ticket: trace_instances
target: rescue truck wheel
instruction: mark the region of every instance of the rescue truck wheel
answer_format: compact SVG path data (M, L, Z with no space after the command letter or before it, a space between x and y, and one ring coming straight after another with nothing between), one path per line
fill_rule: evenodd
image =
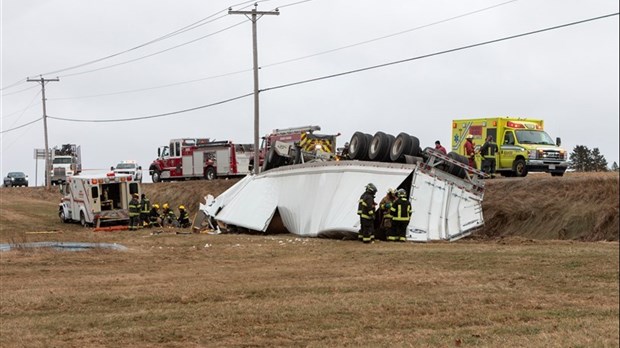
M518 159L514 161L513 166L513 170L516 176L519 177L525 177L528 173L525 161L522 159Z
M62 223L63 221L63 223L67 223L69 222L65 214L63 209L59 209L59 217Z
M153 183L157 183L161 181L161 176L160 172L156 171L154 171L152 175L152 179Z
M80 223L82 227L87 227L87 223L85 219L85 216L83 211L81 211L80 214Z
M370 143L372 139L372 135L357 131L359 132L354 133L350 141L349 146L349 157L353 160L368 160L368 151Z
M205 175L205 179L210 180L214 180L216 177L216 173L214 168L212 167L208 167L205 172L204 177Z

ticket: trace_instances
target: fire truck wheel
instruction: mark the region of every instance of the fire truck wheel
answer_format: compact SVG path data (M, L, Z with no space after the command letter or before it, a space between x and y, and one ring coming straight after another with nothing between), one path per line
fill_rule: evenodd
M354 133L350 141L349 146L349 157L353 160L368 160L368 150L370 143L372 139L372 135L357 131L359 132Z
M513 168L514 172L517 177L525 177L528 173L525 161L522 159L516 159L513 164Z
M208 167L205 172L205 179L210 180L214 180L216 177L216 173L214 168L212 167Z
M152 179L153 183L157 183L161 181L161 179L160 172L156 171L154 171L152 175Z
M83 211L81 211L80 214L80 223L82 227L87 227L87 223L85 219L85 216Z

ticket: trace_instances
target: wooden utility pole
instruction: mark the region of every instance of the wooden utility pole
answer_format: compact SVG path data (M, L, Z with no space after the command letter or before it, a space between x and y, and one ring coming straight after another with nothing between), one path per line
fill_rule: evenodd
M41 76L39 79L33 79L27 78L27 82L38 82L41 84L42 92L42 99L43 117L44 131L45 153L45 173L46 187L48 190L51 188L51 184L49 172L50 164L50 155L48 143L47 118L46 111L45 82L55 82L59 81L59 78L51 79L45 79Z
M253 50L253 63L254 85L254 173L257 174L259 173L259 117L259 99L258 95L259 91L258 74L258 61L256 23L263 15L279 15L279 10L275 8L275 11L257 11L257 4L256 2L252 11L233 11L230 7L228 13L229 14L239 14L246 15L252 22Z

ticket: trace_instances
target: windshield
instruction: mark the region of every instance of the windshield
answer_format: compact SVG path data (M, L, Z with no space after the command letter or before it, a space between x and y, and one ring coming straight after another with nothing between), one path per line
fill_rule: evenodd
M136 164L132 163L121 163L115 168L120 169L134 169L136 166Z
M551 137L547 133L543 131L527 130L516 130L516 136L519 144L532 144L551 145L555 145L555 144Z
M70 157L57 157L53 159L53 164L71 164L72 162L72 158Z
M8 177L17 178L25 178L25 174L21 172L12 172L7 174Z

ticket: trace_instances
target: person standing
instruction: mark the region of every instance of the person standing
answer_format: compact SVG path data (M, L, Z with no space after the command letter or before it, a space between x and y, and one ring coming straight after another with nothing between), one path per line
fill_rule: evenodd
M445 147L442 146L439 140L436 140L435 143L435 150L436 150L444 154L445 155L447 155L447 151L446 151Z
M143 226L150 226L149 221L149 213L151 209L151 205L149 200L144 193L142 193L140 203L140 225Z
M190 227L191 223L190 222L189 215L184 206L180 205L178 209L179 209L178 223L181 228L185 228Z
M475 160L475 146L473 143L473 135L469 133L466 137L466 141L464 145L465 154L468 159L468 165L476 170L477 168Z
M397 198L395 192L392 188L389 188L386 195L382 199L379 204L379 210L381 221L380 225L375 237L380 240L387 240L387 236L391 235L392 222L391 207L393 203Z
M376 204L374 200L377 189L373 183L369 183L366 187L358 202L358 209L357 213L360 217L360 231L357 237L365 243L371 243L374 238L374 230L375 208Z
M407 194L405 190L401 188L397 193L398 199L394 203L391 208L392 216L392 220L394 235L393 241L406 242L406 230L411 218L411 214L412 210L410 201L407 198Z
M133 231L137 230L140 222L140 202L138 199L139 196L138 193L134 193L131 200L130 200L128 205L129 221L129 230Z
M487 136L485 143L481 146L480 152L483 157L482 167L482 171L491 176L491 178L495 177L496 159L496 154L498 151L498 147L494 140L492 136Z

